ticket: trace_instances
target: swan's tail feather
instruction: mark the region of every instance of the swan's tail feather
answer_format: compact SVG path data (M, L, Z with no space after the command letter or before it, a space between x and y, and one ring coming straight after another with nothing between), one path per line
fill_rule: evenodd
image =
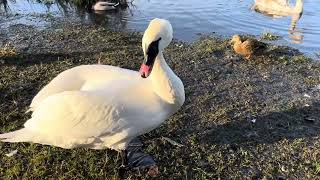
M0 134L0 141L5 142L27 142L31 140L34 135L32 132L25 128L11 132L2 134Z
M67 149L75 148L76 147L90 145L94 142L96 138L67 138L60 136L53 136L55 135L50 136L42 134L38 132L33 131L27 128L22 128L22 129L14 131L8 133L0 134L0 142L8 142L12 143L21 142L30 142L37 143L45 145L51 145ZM101 145L96 147L97 149L101 149L103 148Z

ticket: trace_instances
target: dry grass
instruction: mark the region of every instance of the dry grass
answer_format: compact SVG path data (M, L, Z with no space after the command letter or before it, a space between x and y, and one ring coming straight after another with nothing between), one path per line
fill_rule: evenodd
M8 44L6 44L2 47L0 47L0 58L11 56L12 56L16 55L16 51L15 48Z

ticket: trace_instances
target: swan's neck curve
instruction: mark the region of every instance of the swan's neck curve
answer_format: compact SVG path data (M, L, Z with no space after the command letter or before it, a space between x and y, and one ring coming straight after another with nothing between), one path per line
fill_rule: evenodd
M302 13L298 14L293 14L292 17L289 29L290 31L294 31L296 27L296 25L300 18L302 14Z
M153 69L151 73L149 78L151 79L154 92L162 99L168 103L171 104L175 105L178 107L182 106L185 100L185 96L184 87L182 82L179 77L175 75L175 74L167 64L163 56L163 55L162 51L160 51L154 62Z
M296 0L296 4L294 8L294 11L297 13L301 13L303 10L303 0Z

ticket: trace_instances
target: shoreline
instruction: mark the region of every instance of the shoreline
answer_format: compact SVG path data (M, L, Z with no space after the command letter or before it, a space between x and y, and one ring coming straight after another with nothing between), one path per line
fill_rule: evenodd
M0 15L3 19L3 21L0 20L0 23L3 23L7 27L12 25L11 22L21 22L29 26L33 26L37 29L41 30L49 28L52 26L52 23L67 22L74 24L83 24L95 26L102 26L96 24L94 22L87 19L83 19L83 17L73 13L72 11L68 16L65 16L56 12L50 13L45 14L40 12L41 13L31 13L27 14L21 13L4 13ZM254 34L246 33L239 34L241 35L253 37L262 41L266 43L271 44L275 46L283 46L288 47L292 49L297 49L307 57L315 60L320 61L320 56L318 50L313 48L311 49L302 49L287 40L284 35L280 35L276 33L269 30L264 30ZM209 36L218 37L224 39L230 38L233 34L228 33L224 34L216 34L216 32L209 32L205 33L199 32L198 33L190 34L190 38L185 38L181 37L176 40L190 44L197 41L204 36ZM138 29L125 28L123 24L119 25L116 23L111 23L109 24L103 24L103 28L108 28L112 31L117 31L121 32L130 33L136 32L143 33L144 30ZM2 26L0 29L4 29Z
M318 116L320 108L320 62L307 58L298 51L288 47L269 45L269 54L248 62L232 51L227 39L204 36L192 44L176 40L165 50L164 55L169 65L182 80L185 86L186 102L180 111L169 119L160 127L142 137L147 152L154 156L160 169L160 178L185 178L192 179L215 178L259 178L305 178L312 179L317 178L320 171L319 153L320 143L320 120ZM94 64L98 62L130 69L138 69L143 57L141 46L141 32L114 32L98 26L57 22L51 27L40 31L30 26L18 25L9 28L11 35L0 30L1 38L12 39L11 45L16 53L0 57L0 132L6 132L20 128L31 115L24 113L34 95L58 73L80 64ZM121 162L116 162L116 152L109 150L96 151L82 148L71 150L26 143L14 144L0 143L0 178L40 178L45 176L55 178L60 177L68 179L76 177L80 179L97 178L117 178L116 170ZM184 145L184 147L175 147L161 138L163 135ZM127 172L125 178L145 178L134 172ZM19 151L12 159L3 155L14 149Z

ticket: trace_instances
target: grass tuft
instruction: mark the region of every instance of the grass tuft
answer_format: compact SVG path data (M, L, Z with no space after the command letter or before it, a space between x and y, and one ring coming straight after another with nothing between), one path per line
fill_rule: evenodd
M315 172L318 174L320 174L320 163L315 163Z
M0 58L3 57L12 56L16 55L16 49L12 46L9 44L5 44L4 47L0 47Z
M262 41L263 40L272 41L278 40L282 37L280 36L279 36L273 33L269 32L263 32L261 36Z

